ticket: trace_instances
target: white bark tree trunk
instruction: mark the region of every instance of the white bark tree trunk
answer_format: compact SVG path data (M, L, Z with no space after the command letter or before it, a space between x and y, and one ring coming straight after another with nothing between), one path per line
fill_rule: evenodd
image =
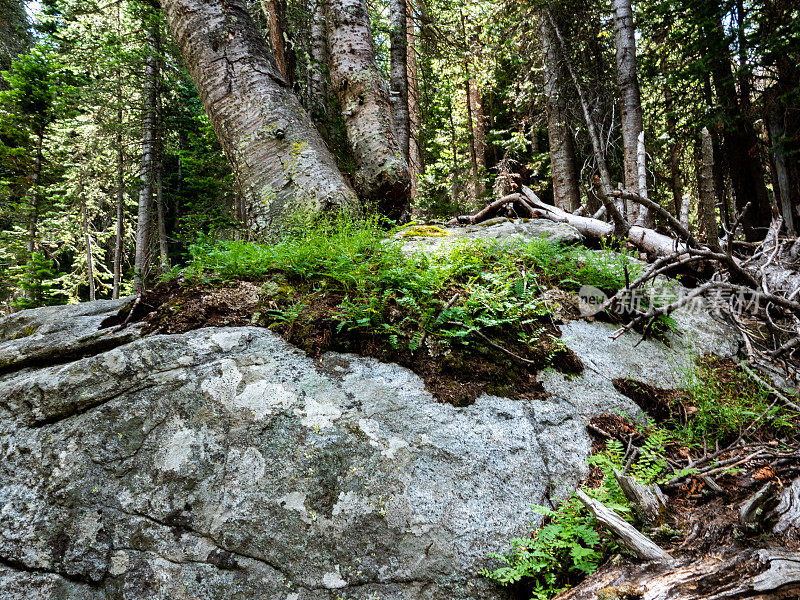
M701 231L705 236L707 244L714 249L719 249L719 241L716 214L716 196L714 188L714 174L713 143L709 130L704 127L702 131L702 157L700 189L698 211Z
M399 144L393 132L392 115L386 85L376 65L374 47L366 0L327 0L327 19L331 84L340 101L348 137L356 167L356 186L363 199L376 205L380 212L394 219L400 219L408 212L410 193L410 173Z
M279 71L264 40L248 12L246 0L162 0L163 11L199 92L215 132L231 165L244 198L244 212L251 231L257 234L271 231L290 213L297 210L312 214L339 208L358 211L358 199L336 167L335 162L309 117Z
M642 131L638 135L637 146L638 187L640 195L645 198L649 198L648 194L646 160L647 159L644 132ZM636 225L644 227L652 227L652 221L649 210L646 206L639 205L637 214Z

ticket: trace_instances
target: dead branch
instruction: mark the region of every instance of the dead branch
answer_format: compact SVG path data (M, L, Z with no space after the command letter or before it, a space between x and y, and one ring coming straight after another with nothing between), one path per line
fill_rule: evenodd
M615 512L598 501L591 498L581 490L577 490L576 495L580 501L593 515L600 523L615 535L623 546L629 550L641 560L669 564L673 563L673 558L656 544L624 520Z
M740 508L738 518L740 525L746 529L755 531L759 529L765 524L763 516L777 505L778 501L775 491L776 486L774 482L770 481L749 498Z
M461 224L476 224L488 219L493 214L498 210L509 203L518 202L523 199L519 193L514 193L503 197L491 203L487 206L472 215L457 216L446 224L450 226Z

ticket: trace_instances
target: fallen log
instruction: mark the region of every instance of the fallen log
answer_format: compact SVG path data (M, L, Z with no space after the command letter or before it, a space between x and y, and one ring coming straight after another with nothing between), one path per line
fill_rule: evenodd
M540 210L553 220L564 222L574 227L587 238L596 239L603 239L613 234L615 228L613 224L602 221L598 219L571 214L556 207L546 204L531 190L525 186L522 186L522 192L532 206ZM646 253L660 257L676 253L676 250L680 256L686 249L686 244L680 241L651 229L634 225L628 229L627 238L635 246Z
M556 596L554 600L585 600L634 598L644 600L796 600L800 591L800 553L777 549L770 549L735 551L700 558L692 557L683 558L673 565L624 563L609 564L580 584Z
M669 564L673 562L672 557L651 540L625 521L615 512L598 501L591 498L581 490L577 490L576 495L579 500L593 515L599 523L612 532L622 545L629 550L641 560Z

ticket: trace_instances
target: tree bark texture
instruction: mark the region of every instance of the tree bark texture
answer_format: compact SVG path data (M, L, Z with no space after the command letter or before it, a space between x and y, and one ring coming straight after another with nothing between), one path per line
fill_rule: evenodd
M416 188L418 176L424 173L424 164L419 139L422 123L418 70L418 58L416 44L416 31L413 18L407 18L407 33L408 99L410 128L409 151L409 165L412 188L412 196ZM413 6L411 0L407 1L408 16L413 15Z
M471 81L468 75L465 79L464 97L466 105L467 123L467 128L469 135L468 146L470 162L472 197L476 198L482 195L483 191L483 187L479 182L480 173L477 156L475 140L475 131L471 99L472 92L471 87ZM464 65L465 70L468 74L468 63L465 58Z
M124 247L124 149L122 131L122 126L124 122L122 103L121 80L121 75L118 71L117 76L119 84L118 95L117 123L119 127L116 137L116 156L117 160L116 169L116 227L113 269L112 299L118 299L120 294L120 288L122 276L122 260Z
M486 122L482 92L478 80L474 76L470 78L469 87L470 91L469 98L470 108L473 118L473 134L477 166L482 170L486 170L487 165L486 151L487 153Z
M639 193L643 198L648 198L647 173L646 162L647 156L646 151L644 131L641 131L638 136L637 153L638 177L638 183ZM636 220L637 225L645 227L652 227L652 220L650 216L649 210L646 206L639 205L638 210L633 213L637 215Z
M613 0L615 25L616 62L617 81L621 97L621 121L624 157L624 184L626 189L640 194L637 161L637 152L639 135L643 130L643 122L640 91L637 73L635 33L631 0Z
M702 155L699 200L698 210L701 230L709 247L715 250L719 248L719 243L716 213L716 196L714 188L714 168L713 141L707 128L703 128L701 143L701 157Z
M800 110L797 110L796 91L800 86L800 49L795 47L793 51L775 53L774 57L777 79L772 87L765 92L771 139L779 181L774 185L780 189L781 199L781 213L788 228L796 232L800 229ZM772 0L759 5L757 14L765 30L778 31L787 23L796 22L797 3L793 0ZM790 212L792 216L791 222L786 216L785 212Z
M388 98L387 87L376 65L374 47L366 0L327 0L327 21L331 84L339 99L344 117L347 134L356 167L355 179L357 189L364 200L375 204L380 212L394 219L400 219L408 212L410 195L410 174L392 127L392 110Z
M248 12L246 0L163 0L162 5L169 27L179 46L218 138L232 167L245 201L246 221L254 235L271 231L293 210L316 213L341 207L358 211L358 199L337 168L334 160L305 110L280 73L264 40Z
M709 59L717 101L721 111L723 146L737 209L740 213L749 201L752 207L741 221L746 241L758 241L764 238L771 222L772 215L764 178L765 174L759 154L758 139L752 122L747 114L742 113L730 61L729 50L725 39L720 8L711 2L713 12L705 22L704 32L709 46Z
M544 88L546 100L547 124L553 186L554 204L559 208L568 212L576 210L580 204L580 193L573 140L566 121L566 105L563 92L565 76L556 47L556 41L549 21L544 15L540 20L540 27L544 60Z
M120 295L120 289L122 278L122 263L124 248L124 219L125 215L124 196L124 188L125 150L123 141L124 105L122 72L118 65L116 72L117 88L117 105L116 124L118 128L115 138L116 162L116 226L113 267L112 299L118 299ZM116 31L119 36L122 28L120 6L116 5Z
M676 100L671 86L668 80L671 67L669 63L667 45L661 58L661 73L667 83L664 87L665 113L667 132L671 140L669 148L669 166L670 170L669 185L673 200L673 213L676 215L680 214L683 195L684 184L681 166L682 146L677 136L676 109Z
M83 228L87 266L87 276L89 295L89 301L96 301L96 291L94 277L94 264L92 248L92 242L89 227L86 200L83 188L83 184L81 182L79 193L81 205L82 226Z
M157 211L158 231L159 253L159 269L161 274L165 274L169 270L168 247L166 220L166 208L164 204L162 174L160 164L155 173L155 194Z
M261 0L262 11L268 23L269 31L270 47L277 66L282 76L291 86L294 81L295 62L293 52L286 46L284 35L287 30L286 17L286 0Z
M135 256L134 290L140 294L146 286L149 260L149 230L150 226L154 180L154 166L157 149L157 129L159 61L159 39L158 24L152 24L148 32L148 54L145 67L144 88L145 103L143 117L142 132L141 187L139 193Z
M390 72L394 129L404 160L409 161L410 125L408 90L408 69L406 0L390 0Z
M772 157L775 167L775 173L777 197L781 215L788 233L793 236L795 232L795 219L793 207L798 205L795 190L793 190L790 158L786 156L785 143L786 138L783 122L784 112L780 106L773 104L768 111L767 118L767 124L769 132L770 143L772 147Z
M164 274L169 270L166 211L163 189L164 159L164 121L163 100L161 90L161 82L160 77L157 81L158 91L156 101L156 122L156 154L153 166L153 177L156 211L159 254L159 273ZM161 57L159 56L158 72L162 69Z
M313 0L313 13L311 27L311 53L312 63L309 67L310 75L309 88L310 104L314 119L321 122L327 121L328 115L328 97L329 93L326 76L328 61L326 25L325 20L325 0Z

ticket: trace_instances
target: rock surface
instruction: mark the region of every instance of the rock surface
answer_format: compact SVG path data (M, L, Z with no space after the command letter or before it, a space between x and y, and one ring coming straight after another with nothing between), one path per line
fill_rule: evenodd
M0 321L0 356L10 357L0 380L0 599L141 600L162 599L405 600L499 599L507 596L478 575L488 553L506 550L510 538L524 534L536 517L529 507L566 496L586 473L585 460L592 446L584 425L591 415L618 410L634 415L640 410L611 386L610 378L629 375L652 385L666 386L675 381L668 365L682 365L690 356L686 337L676 338L671 348L630 335L611 342L607 324L575 322L563 326L565 340L588 367L584 376L569 379L552 371L541 376L551 398L526 402L486 396L465 409L437 403L416 375L400 367L350 355L330 354L314 361L267 330L256 328L209 328L181 335L140 337L135 330L124 335L95 331L103 317L117 310L121 303L95 303L23 312ZM736 347L707 313L679 315L678 322L695 337L695 352L734 353ZM102 346L75 343L97 335L109 336Z
M545 219L520 219L494 218L480 224L463 227L441 227L446 235L431 236L427 235L407 235L413 232L413 228L409 231L402 231L398 234L403 241L403 247L406 252L423 251L437 251L448 248L454 244L466 240L484 239L495 240L514 238L526 241L543 237L554 243L573 244L582 241L583 237L575 228L565 223L558 223Z

